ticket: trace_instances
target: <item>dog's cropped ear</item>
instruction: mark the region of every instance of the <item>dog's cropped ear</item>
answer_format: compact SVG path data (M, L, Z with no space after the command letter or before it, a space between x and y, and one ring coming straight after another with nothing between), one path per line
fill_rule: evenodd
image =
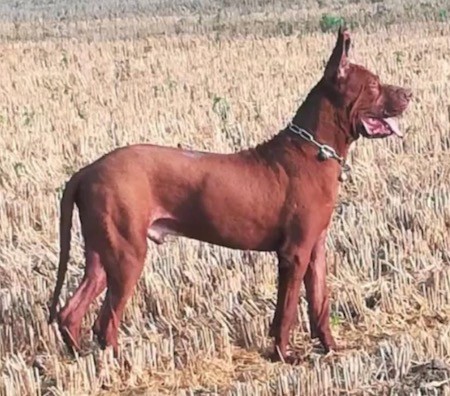
M337 40L335 46L326 66L324 74L325 78L333 81L336 79L345 78L347 74L349 67L348 53L349 51L351 42L349 33L345 26L340 26L337 37Z

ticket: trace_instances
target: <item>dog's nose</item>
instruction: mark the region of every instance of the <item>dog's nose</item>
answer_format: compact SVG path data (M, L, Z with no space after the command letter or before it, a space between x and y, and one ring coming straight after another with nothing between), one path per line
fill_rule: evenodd
M409 101L412 97L413 95L411 89L405 88L402 91L402 95L404 99L404 100Z

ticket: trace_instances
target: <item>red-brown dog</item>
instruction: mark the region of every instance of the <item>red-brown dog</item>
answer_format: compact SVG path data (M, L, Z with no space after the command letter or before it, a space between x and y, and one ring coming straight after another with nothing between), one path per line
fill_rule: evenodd
M405 110L411 98L411 92L404 88L381 84L377 76L363 67L349 62L350 37L347 31L340 29L335 47L327 64L323 76L298 110L291 124L268 141L253 148L230 154L205 153L146 144L134 145L117 149L77 172L67 184L61 202L60 239L60 258L57 280L50 312L50 323L57 317L60 330L67 345L76 350L79 346L81 321L92 301L107 287L106 297L93 329L102 347L112 345L116 354L118 349L118 330L124 309L142 272L147 250L147 237L159 244L167 234L178 235L236 249L276 252L278 257L278 291L276 308L269 335L275 338L277 356L286 359L290 328L295 322L301 282L305 283L312 337L318 337L327 352L336 347L329 325L329 303L326 282L325 241L338 192L340 178L350 144L361 136L372 138L400 134L395 118ZM58 300L66 272L70 246L72 215L74 203L78 206L85 246L86 262L85 276L66 306L57 314Z

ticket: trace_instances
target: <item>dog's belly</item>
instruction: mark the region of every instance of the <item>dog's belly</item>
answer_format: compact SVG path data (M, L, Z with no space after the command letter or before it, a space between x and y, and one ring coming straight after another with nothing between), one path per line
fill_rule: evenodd
M150 240L159 245L164 243L167 236L173 236L184 237L225 247L235 249L245 250L268 251L273 250L275 246L276 240L274 232L267 233L262 237L250 236L247 229L244 235L233 234L233 236L225 234L214 228L204 227L204 224L189 224L181 223L173 218L159 218L150 225L147 231L147 236Z

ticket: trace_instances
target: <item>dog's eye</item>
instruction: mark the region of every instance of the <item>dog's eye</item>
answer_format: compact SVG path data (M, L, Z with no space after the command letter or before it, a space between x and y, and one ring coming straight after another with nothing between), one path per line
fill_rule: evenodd
M370 91L376 93L380 92L379 91L379 85L377 81L375 80L373 80L369 82L368 86Z

